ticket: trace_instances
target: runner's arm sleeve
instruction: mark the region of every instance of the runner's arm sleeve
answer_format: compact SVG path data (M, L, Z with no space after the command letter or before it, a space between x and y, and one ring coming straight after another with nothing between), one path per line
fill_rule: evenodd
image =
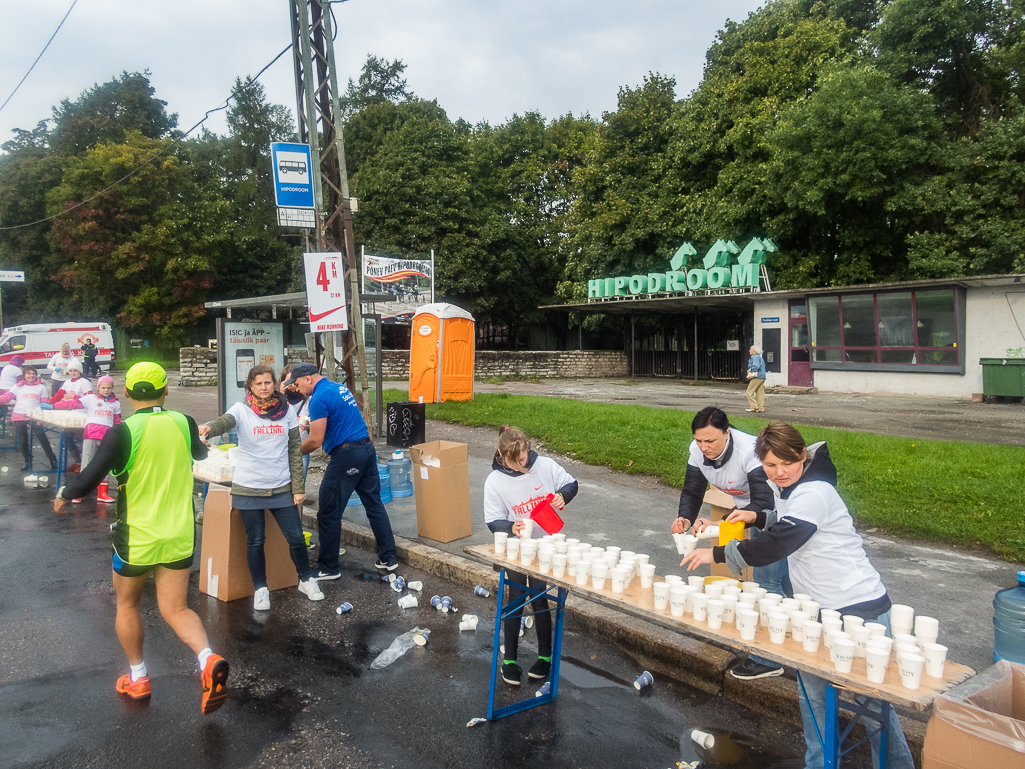
M305 487L303 481L302 441L298 427L289 428L288 437L288 458L291 478L292 494L305 494Z
M224 434L236 427L236 421L234 416L229 413L227 413L205 424L210 428L210 436L219 436Z
M707 485L707 481L699 469L687 462L685 479L680 499L678 517L684 518L693 524L699 512Z
M184 415L188 423L190 432L191 455L194 460L202 460L206 458L208 453L207 447L202 441L198 433L198 427L196 422L190 415Z
M131 450L131 435L127 425L117 425L108 430L101 440L96 453L88 465L82 468L80 473L75 476L65 485L62 499L78 499L95 490L108 474L125 468L130 458Z
M783 560L801 548L817 531L816 524L803 520L786 516L760 533L757 538L746 540L733 540L725 546L713 546L713 560L717 563L727 563L733 571L737 571L748 566L763 566Z

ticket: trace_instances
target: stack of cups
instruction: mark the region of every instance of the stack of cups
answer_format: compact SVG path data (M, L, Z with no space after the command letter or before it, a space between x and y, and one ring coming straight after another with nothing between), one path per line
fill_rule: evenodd
M528 518L522 521L523 526L521 535L521 538L527 540L532 539L534 530L534 521Z
M939 622L936 618L925 616L916 616L914 622L914 634L916 638L917 645L922 649L927 644L933 644L937 643Z
M669 591L670 585L666 582L655 582L653 585L653 597L655 610L661 611L665 610L669 600Z
M899 633L908 634L912 633L914 625L914 609L910 606L898 604L892 604L890 611L890 624L891 630L895 637Z

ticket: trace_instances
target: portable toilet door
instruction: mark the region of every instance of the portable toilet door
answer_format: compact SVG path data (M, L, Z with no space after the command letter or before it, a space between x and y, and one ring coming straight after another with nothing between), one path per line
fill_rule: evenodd
M469 313L453 305L439 303L426 305L418 310L413 319L410 358L410 400L428 403L449 400L470 400L473 396L473 376L475 349L474 321Z

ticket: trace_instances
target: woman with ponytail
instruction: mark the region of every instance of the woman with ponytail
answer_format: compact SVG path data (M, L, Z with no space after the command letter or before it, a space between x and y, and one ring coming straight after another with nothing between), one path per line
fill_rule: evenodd
M284 396L279 392L272 367L261 365L251 368L245 383L245 400L231 406L226 414L198 428L200 436L221 435L235 428L238 436L238 452L232 486L232 507L240 511L247 533L247 560L255 588L254 609L260 611L270 610L270 595L267 585L264 549L265 535L265 509L270 511L289 545L290 553L300 581L298 589L312 601L324 600L324 596L316 580L312 577L299 510L305 498L302 468L299 422Z

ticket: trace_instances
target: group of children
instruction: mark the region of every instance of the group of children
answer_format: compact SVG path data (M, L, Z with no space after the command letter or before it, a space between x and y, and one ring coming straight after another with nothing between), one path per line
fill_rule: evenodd
M22 356L15 356L0 371L0 406L14 402L10 417L16 431L16 438L26 463L21 471L30 471L32 467L32 438L36 437L53 470L57 468L57 458L41 423L33 421L29 415L36 409L49 410L77 410L86 412L86 422L80 459L83 466L88 464L104 435L112 426L121 422L121 406L114 393L114 384L111 376L103 375L97 381L94 392L92 383L82 375L82 363L76 358L67 365L68 375L52 393L40 379L36 366L26 365ZM98 502L112 502L108 481L103 481L98 490ZM77 459L79 452L74 440L71 447L73 458Z

